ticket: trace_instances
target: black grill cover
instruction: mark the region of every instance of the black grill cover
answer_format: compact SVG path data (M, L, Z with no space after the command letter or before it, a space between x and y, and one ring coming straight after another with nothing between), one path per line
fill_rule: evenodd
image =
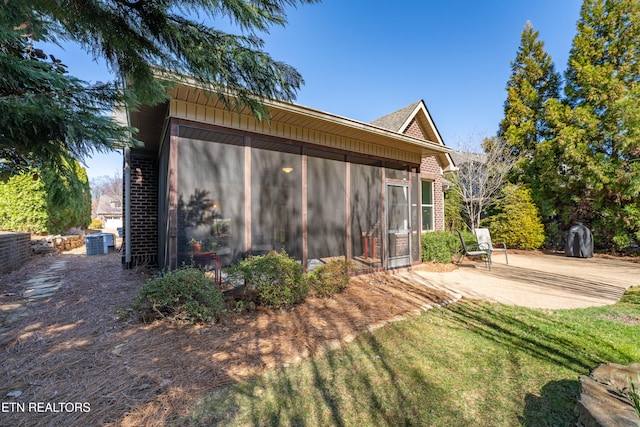
M580 223L578 223L571 227L568 233L565 250L565 255L573 257L588 258L593 256L593 239L591 231L587 227Z

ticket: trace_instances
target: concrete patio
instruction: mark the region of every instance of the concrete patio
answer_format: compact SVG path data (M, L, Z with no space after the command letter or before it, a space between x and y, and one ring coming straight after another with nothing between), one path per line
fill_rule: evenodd
M614 304L628 287L640 285L640 264L624 260L599 257L589 258L573 258L558 254L524 253L509 253L509 265L506 265L502 254L496 255L490 271L484 262L464 259L459 267L453 271L440 273L417 269L401 274L405 279L419 282L439 289L443 289L463 297L534 308L561 309L581 308Z

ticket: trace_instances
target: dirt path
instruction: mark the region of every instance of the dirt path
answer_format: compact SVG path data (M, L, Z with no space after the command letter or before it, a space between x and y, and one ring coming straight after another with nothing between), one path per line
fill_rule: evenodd
M219 324L204 326L181 326L161 322L144 325L129 311L138 289L148 275L142 270L122 270L118 253L103 256L61 255L34 259L18 271L0 277L0 368L3 409L0 413L0 425L28 426L119 425L125 426L158 425L184 412L188 405L214 388L250 377L277 366L284 366L353 339L358 334L451 300L451 294L387 275L364 276L356 278L345 292L332 299L309 298L306 303L287 311L259 310L251 313L231 314ZM61 260L65 261L64 271L56 271L56 291L41 298L25 300L29 280Z

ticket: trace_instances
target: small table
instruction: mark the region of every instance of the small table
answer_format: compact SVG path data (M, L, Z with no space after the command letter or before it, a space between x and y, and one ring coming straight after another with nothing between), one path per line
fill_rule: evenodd
M204 252L194 252L193 255L194 262L197 267L208 268L212 265L215 276L215 283L221 288L222 282L221 273L222 269L222 265L218 256L216 252Z

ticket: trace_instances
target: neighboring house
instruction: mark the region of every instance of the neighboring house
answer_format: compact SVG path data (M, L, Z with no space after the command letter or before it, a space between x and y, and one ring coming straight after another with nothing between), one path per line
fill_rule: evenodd
M106 195L101 195L96 208L96 218L102 222L103 228L108 229L115 230L123 227L123 208L121 199L116 198Z
M443 229L442 171L452 167L451 159L423 101L419 102L369 124L290 103L266 102L271 114L269 122L256 120L249 112L229 112L216 96L208 96L198 87L184 83L172 88L168 103L130 113L131 126L140 129L136 137L144 143L144 148L132 148L125 156L125 167L130 167L130 179L125 168L125 189L130 186L130 199L125 201L125 215L129 215L130 227L125 230L125 267L145 263L164 268L175 268L194 257L189 242L200 241L206 254L215 252L225 266L247 255L283 250L310 267L337 257L353 260L361 271L409 266L421 260L420 230Z
M452 151L450 154L458 174L458 178L460 185L464 187L464 201L470 201L474 199L485 190L481 188L481 182L485 175L487 168L486 166L487 158L486 154L460 151Z

